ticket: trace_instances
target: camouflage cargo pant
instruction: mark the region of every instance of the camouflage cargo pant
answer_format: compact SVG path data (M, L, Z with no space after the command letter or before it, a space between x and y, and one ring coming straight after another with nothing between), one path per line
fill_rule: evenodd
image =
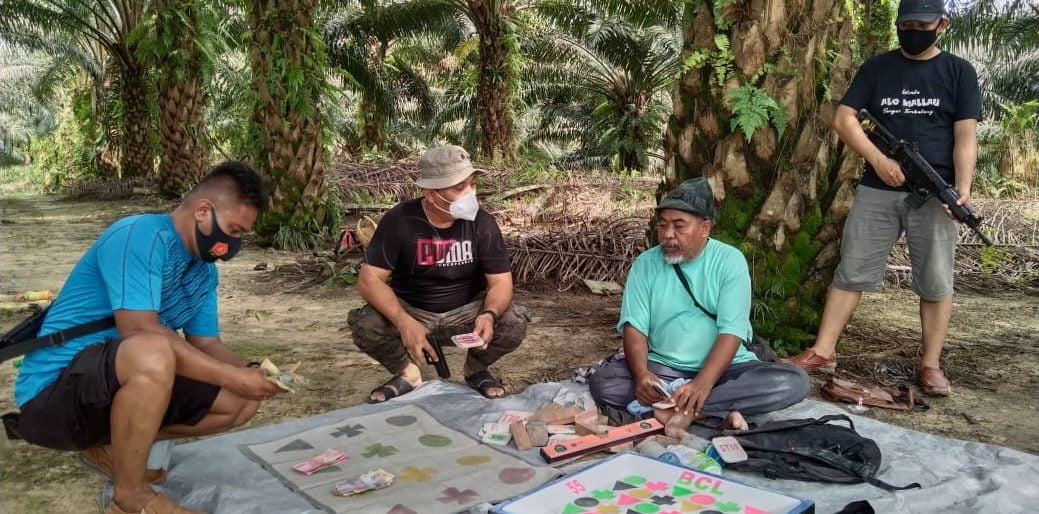
M354 342L358 348L377 361L391 373L398 374L406 367L410 359L404 347L398 329L371 305L367 304L348 313L348 320ZM471 349L467 352L466 365L470 374L484 370L499 359L517 348L525 337L529 317L523 307L512 304L501 316L494 330L493 337L485 350ZM453 347L450 336L473 332L476 317L483 308L484 295L480 294L474 301L455 309L442 313L434 313L413 307L402 301L401 305L407 312L429 330L430 344L439 344L443 347Z

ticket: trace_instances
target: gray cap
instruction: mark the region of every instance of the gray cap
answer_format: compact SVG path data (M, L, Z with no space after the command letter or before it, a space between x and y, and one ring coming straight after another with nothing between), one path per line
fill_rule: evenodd
M661 199L656 209L657 213L666 209L675 209L697 215L714 222L715 216L715 210L713 193L707 180L703 177L696 177L683 182Z
M457 185L473 174L480 172L473 167L466 149L451 144L429 148L421 157L419 161L419 175L415 183L422 189L443 189Z
M947 15L944 0L903 0L899 3L898 10L898 16L895 23L898 24L907 21L916 21L930 24L942 17Z

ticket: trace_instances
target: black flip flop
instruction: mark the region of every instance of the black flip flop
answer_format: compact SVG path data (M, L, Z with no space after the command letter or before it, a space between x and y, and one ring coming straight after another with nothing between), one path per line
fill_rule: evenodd
M366 403L373 404L381 403L391 399L411 392L414 388L410 383L401 376L395 375L385 383L372 390L366 399ZM371 397L376 393L383 393L384 400L376 400Z
M504 390L503 384L486 370L482 370L466 377L466 383L486 398L491 399L495 399L504 397L505 393L499 396L490 396L487 391L492 388L501 388Z

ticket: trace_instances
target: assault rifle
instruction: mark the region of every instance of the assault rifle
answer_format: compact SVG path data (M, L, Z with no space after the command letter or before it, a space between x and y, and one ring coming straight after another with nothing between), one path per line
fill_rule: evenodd
M898 162L905 176L911 194L905 199L908 206L915 209L921 206L932 196L936 196L940 202L948 207L956 219L974 231L984 244L991 246L993 242L980 230L983 218L966 205L957 205L959 194L955 188L945 181L919 153L915 144L896 137L883 126L865 109L860 109L857 117L866 133L876 136L875 143L879 142L878 148L888 156Z

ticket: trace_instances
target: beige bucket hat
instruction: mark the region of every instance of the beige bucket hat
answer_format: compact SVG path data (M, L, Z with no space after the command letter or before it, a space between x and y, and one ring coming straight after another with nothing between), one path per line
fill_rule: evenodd
M482 173L482 171L473 167L468 154L462 147L453 145L445 145L429 148L419 159L419 176L414 183L422 189L442 189L451 187L460 183L475 173Z

